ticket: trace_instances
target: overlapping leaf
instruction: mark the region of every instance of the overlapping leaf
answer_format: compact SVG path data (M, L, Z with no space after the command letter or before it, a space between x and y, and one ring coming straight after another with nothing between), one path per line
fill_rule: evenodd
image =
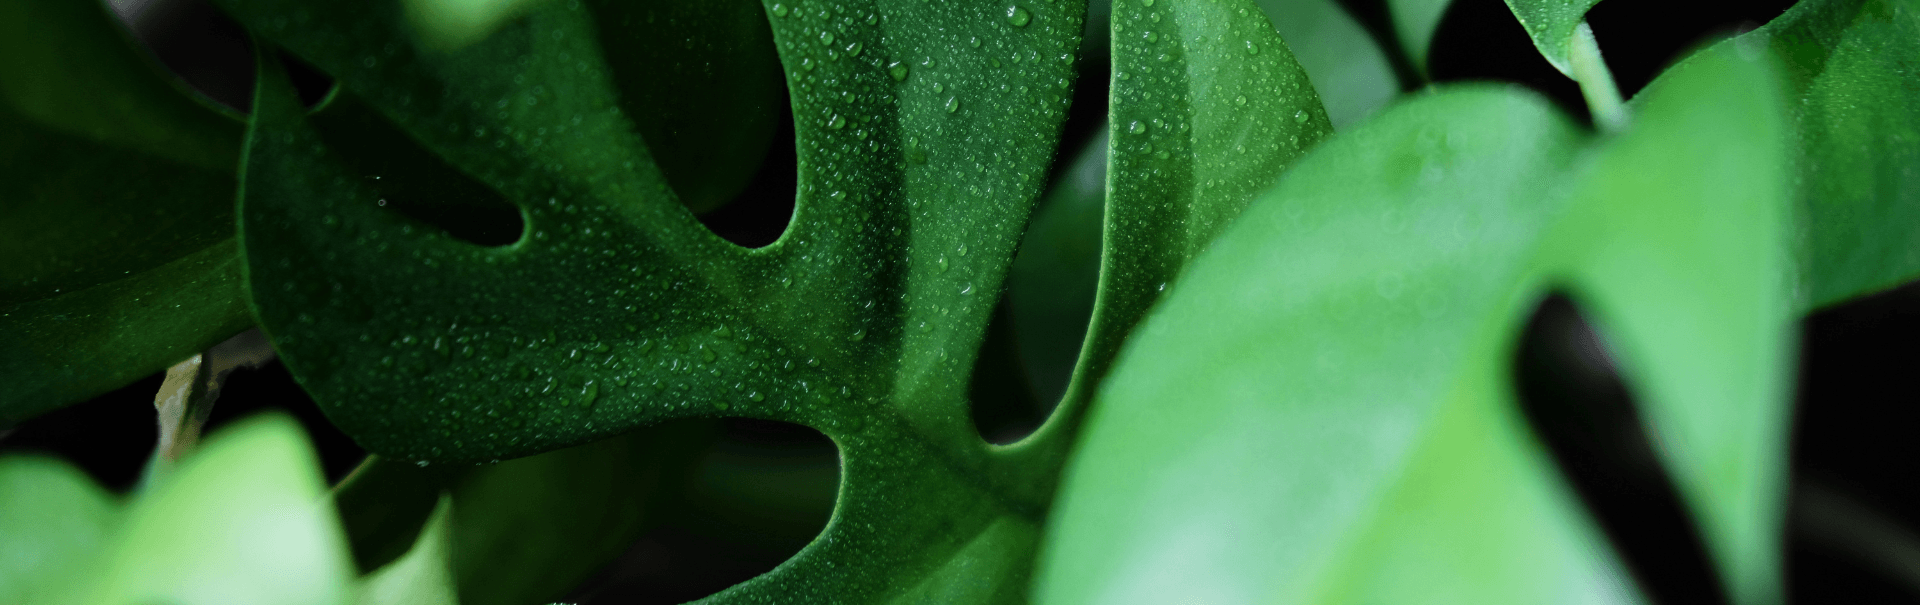
M1778 597L1777 543L1785 411L1782 374L1790 333L1782 113L1765 66L1722 52L1702 59L1648 95L1633 129L1574 159L1587 138L1537 99L1504 91L1454 90L1410 101L1314 154L1231 230L1145 325L1106 386L1052 525L1038 594L1043 602L1152 602L1186 594L1227 602L1620 602L1638 600L1513 410L1504 362L1522 315L1549 285L1563 285L1593 305L1650 410L1652 426L1738 602L1767 603Z
M187 95L138 49L100 3L35 0L0 1L0 343L0 381L0 425L8 425L48 409L96 395L158 370L243 329L249 320L241 298L238 260L232 243L234 174L241 135L238 121Z

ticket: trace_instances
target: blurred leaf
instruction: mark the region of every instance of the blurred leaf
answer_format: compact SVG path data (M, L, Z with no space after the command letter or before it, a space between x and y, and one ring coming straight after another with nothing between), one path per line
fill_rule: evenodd
M48 589L65 583L102 549L119 518L119 508L113 497L92 482L85 473L61 461L33 456L12 456L0 459L0 605L23 605L51 600Z
M337 488L334 497L362 569L392 564L417 534L443 489L448 493L450 543L447 548L463 604L471 605L528 603L560 597L628 548L654 515L665 472L685 467L700 444L713 439L710 425L678 423L644 429L602 441L490 465L446 468L380 459L371 460Z
M1344 130L1377 111L1398 94L1400 89L1386 54L1358 22L1334 0L1256 0L1308 76L1325 107L1334 128Z
M1573 205L1544 257L1591 312L1635 395L1663 461L1689 505L1735 603L1773 603L1781 599L1781 561L1795 324L1791 290L1796 280L1789 243L1791 219L1786 114L1778 83L1763 55L1722 45L1674 69L1638 96L1632 127L1605 145L1573 181Z
M1805 224L1802 244L1806 282L1800 295L1810 307L1821 307L1900 284L1920 276L1920 193L1920 4L1909 0L1805 0L1764 27L1730 42L1742 53L1770 52L1783 62L1789 108L1798 130L1796 162L1799 205Z
M442 496L429 519L425 523L413 547L406 555L362 579L356 605L454 605L460 602L457 597L451 559L452 550L450 533L452 501L449 496Z
M134 45L102 3L52 0L0 0L0 200L0 299L0 376L10 387L0 391L0 427L56 407L103 393L161 369L243 329L248 324L232 245L234 177L241 126L232 118L186 94Z
M1506 360L1525 311L1557 280L1591 303L1648 406L1650 425L1739 603L1765 603L1779 598L1778 542L1785 444L1784 364L1790 342L1782 109L1765 66L1724 53L1694 63L1646 96L1634 127L1573 161L1587 137L1537 98L1496 90L1457 89L1411 100L1311 155L1205 257L1126 351L1072 467L1050 535L1039 591L1042 602L1159 602L1186 595L1213 601L1495 603L1636 601L1637 597L1514 410Z
M1386 0L1393 28L1409 61L1424 77L1427 72L1427 58L1433 36L1452 0Z
M1512 285L1527 273L1529 254L1561 205L1542 202L1539 187L1568 169L1584 136L1542 99L1504 89L1466 88L1415 97L1320 147L1242 218L1182 280L1125 351L1083 437L1052 518L1036 596L1040 603L1277 602L1567 603L1632 601L1597 536L1531 443L1502 386L1504 335L1530 298Z
M132 502L111 544L61 603L152 603L345 604L351 599L352 569L336 519L323 497L325 492L317 461L298 423L284 416L270 415L231 425L211 438L171 474Z

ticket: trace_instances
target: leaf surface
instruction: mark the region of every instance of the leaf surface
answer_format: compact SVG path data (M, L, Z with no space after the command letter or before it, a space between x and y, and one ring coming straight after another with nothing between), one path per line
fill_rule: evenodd
M1618 137L1592 139L1534 96L1483 88L1453 89L1410 100L1309 156L1204 256L1124 352L1069 472L1041 568L1040 602L1158 602L1195 595L1222 602L1635 602L1640 598L1514 408L1507 361L1523 316L1548 287L1566 287L1594 307L1648 413L1652 432L1738 603L1766 603L1778 598L1778 536L1785 446L1784 364L1791 342L1782 111L1765 64L1722 53L1696 63L1647 96L1633 127Z
M1920 56L1920 3L1894 0L1856 1L1821 0L1801 2L1773 22L1730 43L1747 53L1770 52L1781 61L1791 111L1797 130L1796 182L1804 232L1801 244L1806 282L1800 293L1808 307L1820 307L1893 286L1920 276L1920 231L1911 227L1920 223Z
M49 589L71 580L71 576L85 569L85 564L102 551L119 519L119 507L112 496L93 483L81 470L58 460L33 456L10 456L0 460L0 604L21 605L50 600Z
M1576 26L1585 19L1585 14L1602 0L1506 0L1507 4L1527 32L1536 47L1547 61L1563 74L1573 76L1572 47Z
M139 602L293 604L343 604L351 601L352 569L338 523L326 501L319 466L298 424L285 416L266 416L234 425L217 434L173 472L130 504L111 542L80 581L58 603L116 603Z
M1335 128L1344 129L1379 110L1400 91L1387 56L1355 19L1334 0L1260 0L1257 4L1266 14L1301 66L1307 73Z
M1567 169L1584 136L1536 97L1506 90L1470 88L1417 97L1319 148L1244 216L1193 269L1127 349L1082 440L1051 526L1036 599L1042 603L1142 603L1194 598L1220 602L1396 602L1613 602L1600 587L1617 585L1610 563L1590 546L1597 538L1528 441L1522 424L1506 406L1495 351L1526 296L1513 286L1556 207L1539 201L1536 186ZM1450 540L1445 557L1430 549Z
M405 555L363 578L355 605L455 605L459 604L452 565L451 525L452 498L443 495L420 531L414 546Z
M1787 459L1794 328L1791 185L1783 168L1789 164L1787 117L1778 82L1765 56L1722 45L1676 68L1638 97L1632 127L1603 146L1573 182L1573 208L1542 258L1592 312L1639 404L1664 463L1693 512L1702 535L1736 603L1767 603L1779 601Z
M125 34L103 4L39 0L9 0L0 4L0 200L0 290L0 340L10 344L0 351L0 375L10 386L0 393L0 425L8 425L54 407L96 395L157 371L244 328L248 321L232 242L234 175L241 133L238 121L181 91Z

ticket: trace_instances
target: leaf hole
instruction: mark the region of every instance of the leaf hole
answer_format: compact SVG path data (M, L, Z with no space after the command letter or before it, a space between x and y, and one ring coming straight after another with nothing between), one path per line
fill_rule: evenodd
M1794 0L1703 0L1686 3L1684 8L1676 8L1676 3L1653 0L1608 0L1597 5L1586 14L1622 96L1630 98L1667 68L1703 44L1719 38L1752 29L1777 17L1794 4Z
M254 55L250 38L242 26L205 0L109 0L106 4L145 51L189 88L226 108L242 113L250 111L255 76ZM302 100L309 108L319 102L333 86L332 79L302 62L293 61L288 64L288 72Z
M697 600L765 573L791 558L822 533L834 510L840 482L840 453L830 439L808 427L781 422L728 418L710 426L713 436L680 462L664 466L661 477L661 501L647 503L655 507L650 527L625 553L561 601L584 605L680 603Z
M1018 441L1039 428L1045 421L1057 398L1050 400L1037 397L1014 332L1013 310L1008 296L1002 296L991 317L969 384L970 416L980 436L989 443L1006 444Z
M758 248L774 242L784 233L793 213L798 170L788 92L763 4L743 1L650 4L605 0L588 0L623 111L633 120L663 175L685 205L715 234L742 247ZM668 29L679 35L658 35Z
M346 90L340 90L319 110L309 116L309 122L334 154L379 195L376 204L419 222L434 226L454 237L480 246L504 246L521 240L526 225L521 210L491 189L431 152L393 124L377 110Z
M1567 296L1556 294L1540 303L1521 338L1513 369L1521 411L1641 587L1654 603L1712 604L1729 602L1715 567L1679 493L1662 466L1630 390L1618 374L1601 339Z
M1589 112L1578 85L1551 65L1538 51L1526 31L1503 0L1455 0L1448 6L1433 34L1427 54L1428 73L1433 82L1478 81L1491 80L1521 84L1551 99L1571 116L1584 123L1590 123Z

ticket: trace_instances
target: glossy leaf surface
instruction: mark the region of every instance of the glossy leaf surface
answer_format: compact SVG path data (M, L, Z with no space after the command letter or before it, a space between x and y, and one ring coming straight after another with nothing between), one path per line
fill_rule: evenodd
M1070 472L1049 538L1039 591L1042 602L1157 602L1195 593L1224 602L1632 602L1635 592L1515 411L1506 362L1524 314L1548 286L1565 285L1593 305L1649 410L1651 426L1738 602L1767 603L1778 597L1778 543L1786 410L1782 374L1790 341L1789 300L1782 111L1764 65L1723 53L1697 63L1648 95L1632 130L1594 142L1537 98L1494 90L1458 89L1411 100L1310 156L1203 257L1124 354Z
M0 392L0 425L8 425L49 409L105 392L170 365L244 328L249 321L240 292L239 269L232 242L234 174L241 134L238 122L185 93L132 43L103 4L38 0L0 1L0 201L0 343L0 376L9 386Z
M1334 0L1260 0L1257 4L1266 14L1301 66L1307 73L1335 128L1344 129L1379 110L1400 91L1385 53L1350 14Z
M1790 109L1797 127L1798 198L1805 227L1802 243L1806 281L1800 294L1809 306L1820 307L1896 285L1920 275L1920 207L1920 58L1920 3L1894 0L1858 1L1807 0L1772 22L1731 42L1744 53L1770 52L1782 62Z
M1575 74L1572 63L1572 49L1576 26L1583 21L1587 12L1602 0L1507 0L1507 4L1518 19L1541 54L1559 71L1570 76Z
M1331 132L1331 125L1304 72L1260 11L1246 4L1181 2L1157 6L1121 1L1113 6L1113 70L1108 129L1108 162L1099 281L1094 313L1061 413L1052 421L1070 428L1106 372L1121 344L1186 264L1237 218L1250 199L1277 179L1287 165Z

